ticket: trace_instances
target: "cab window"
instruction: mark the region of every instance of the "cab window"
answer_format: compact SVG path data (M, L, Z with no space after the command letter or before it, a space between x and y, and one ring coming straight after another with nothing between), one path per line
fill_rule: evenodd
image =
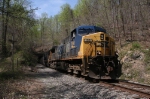
M90 33L94 33L94 29L90 28L79 28L78 30L78 34L81 35L86 35Z

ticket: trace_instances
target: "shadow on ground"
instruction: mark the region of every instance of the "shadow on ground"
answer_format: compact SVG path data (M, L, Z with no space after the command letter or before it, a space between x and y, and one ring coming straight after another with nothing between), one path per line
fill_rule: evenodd
M45 78L56 77L60 77L64 74L58 73L57 71L55 72L45 72L31 73L27 73L26 76L30 78Z
M55 70L51 70L51 69L42 65L38 65L37 67L36 65L36 70L34 71L31 70L27 73L26 74L27 77L34 78L43 78L56 77L60 77L65 74L59 72Z

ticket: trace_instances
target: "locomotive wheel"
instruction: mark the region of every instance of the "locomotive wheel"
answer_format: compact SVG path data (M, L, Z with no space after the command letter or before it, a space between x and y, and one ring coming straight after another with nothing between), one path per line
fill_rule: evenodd
M46 66L46 67L50 67L50 65L47 61Z
M83 77L86 78L84 79L90 81L90 77L88 76Z
M99 79L96 79L92 78L92 82L97 83L99 82Z
M77 72L76 77L81 77L81 72L79 70L78 73Z
M70 71L72 72L67 72L70 74L68 75L73 75L73 70L71 69Z

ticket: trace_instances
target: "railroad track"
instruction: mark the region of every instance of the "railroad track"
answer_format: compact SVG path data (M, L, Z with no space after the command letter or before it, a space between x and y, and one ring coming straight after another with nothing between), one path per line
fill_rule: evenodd
M106 87L117 89L125 92L129 92L129 94L135 94L139 96L135 97L136 98L145 98L150 99L150 86L148 85L141 84L132 82L125 80L112 80L114 81L110 80L96 80L88 78L86 78L80 75L72 74L66 72L58 71L64 73L65 73L70 76L73 76L77 78L82 80L86 80L92 82L100 83L100 85L104 85Z
M119 80L116 82L110 82L104 81L100 81L100 84L104 84L106 86L117 89L122 91L129 92L131 94L136 94L140 96L136 97L137 98L148 98L149 99L150 97L150 86L137 83L127 81L123 80Z

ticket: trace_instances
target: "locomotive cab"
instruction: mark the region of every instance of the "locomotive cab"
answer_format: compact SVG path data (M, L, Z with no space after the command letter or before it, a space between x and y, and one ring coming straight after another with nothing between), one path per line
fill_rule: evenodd
M71 49L75 48L75 39L77 34L76 33L76 29L74 29L71 33Z

